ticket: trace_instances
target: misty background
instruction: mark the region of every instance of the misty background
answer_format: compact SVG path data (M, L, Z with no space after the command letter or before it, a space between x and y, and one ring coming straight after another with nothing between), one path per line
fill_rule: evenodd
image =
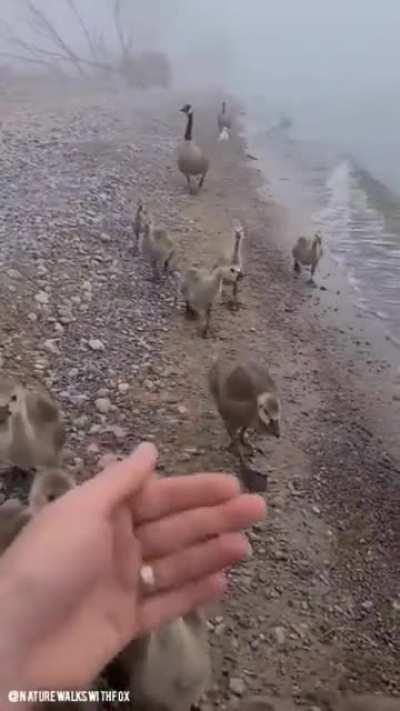
M240 1L204 0L200 3L190 0L131 0L126 3L125 21L132 25L135 48L158 49L166 52L172 64L175 85L217 87L237 94L247 102L248 109L257 113L268 126L282 109L294 120L293 135L298 138L322 141L349 151L379 178L400 191L400 172L398 167L400 108L400 46L398 40L400 29L400 3L396 0L383 0L379 3L367 3L362 0L337 0L333 3L311 0L270 2L263 0ZM47 12L67 41L79 50L84 47L84 39L64 0L36 0L36 5ZM76 4L89 26L104 33L111 45L117 41L111 19L112 0L76 0ZM2 20L11 23L20 36L31 39L23 0L2 0Z

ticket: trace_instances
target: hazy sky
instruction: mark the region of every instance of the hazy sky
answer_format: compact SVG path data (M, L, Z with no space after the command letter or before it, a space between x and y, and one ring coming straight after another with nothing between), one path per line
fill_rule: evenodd
M177 79L202 79L203 83L217 83L244 94L262 94L273 109L280 107L292 112L298 130L308 137L370 144L376 155L392 142L400 149L397 136L400 119L400 0L251 0L200 0L125 0L130 9L137 46L157 46L166 48L176 66ZM110 38L115 37L110 19L111 0L75 0L90 25L104 29ZM82 37L63 0L35 0L40 7L46 7L68 40L79 45ZM21 20L23 0L0 0L3 18L18 18L19 31L26 31Z
M236 55L235 74L253 84L289 85L296 94L303 92L312 93L311 81L321 89L333 86L350 90L361 89L396 83L400 56L400 0L367 0L274 0L232 0L228 3L222 0L127 0L125 5L130 8L137 41L141 44L155 43L165 45L178 55L191 48L204 49L205 55L210 44L229 42ZM110 9L114 0L75 0L90 25L104 28L111 35ZM35 0L38 6L47 9L67 37L77 39L81 34L64 0ZM1 0L2 18L19 18L19 29L25 31L22 21L24 0Z

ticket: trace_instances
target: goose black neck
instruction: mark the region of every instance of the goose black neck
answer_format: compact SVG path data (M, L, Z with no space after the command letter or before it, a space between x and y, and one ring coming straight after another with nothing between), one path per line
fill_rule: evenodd
M224 115L226 107L226 103L224 102L222 102L222 112Z
M186 141L191 141L192 139L193 116L193 113L189 113L188 115L188 119L184 138L185 138Z

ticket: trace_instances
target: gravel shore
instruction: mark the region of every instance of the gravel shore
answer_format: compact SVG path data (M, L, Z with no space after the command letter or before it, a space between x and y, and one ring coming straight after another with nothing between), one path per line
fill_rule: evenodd
M230 573L231 591L218 616L209 622L216 674L204 708L225 708L254 693L288 694L307 706L307 694L318 686L399 693L400 537L399 460L385 452L384 435L375 427L380 404L370 387L367 365L362 381L355 375L333 327L315 314L318 293L309 294L301 280L293 280L284 240L285 211L259 195L262 178L239 136L227 145L215 143L215 97L197 99L201 109L195 115L195 137L209 149L213 163L201 194L188 196L184 178L176 171L174 150L183 128L177 96L150 96L144 101L112 94L65 100L59 99L6 106L2 120L2 172L0 177L1 355L3 369L42 379L57 396L65 412L68 434L67 464L83 477L90 476L109 458L128 451L143 438L153 438L160 448L160 467L164 472L235 471L236 462L226 450L226 435L207 392L206 375L213 352L245 344L267 361L281 388L285 428L280 442L266 442L267 457L256 464L269 473L268 520L248 533L253 551L251 559ZM139 197L148 203L158 221L176 235L180 265L211 265L222 244L231 238L232 219L240 218L246 230L242 307L236 314L220 304L213 315L211 339L199 339L194 324L173 308L173 289L168 282L155 289L135 247L131 221ZM25 495L29 482L3 474L3 496Z

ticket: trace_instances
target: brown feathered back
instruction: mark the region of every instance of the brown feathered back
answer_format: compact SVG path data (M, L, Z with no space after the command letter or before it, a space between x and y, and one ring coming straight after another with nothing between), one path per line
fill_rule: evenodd
M258 408L257 397L264 393L276 394L276 387L266 367L256 362L253 358L243 357L232 359L220 356L213 363L209 372L209 389L216 403L218 410L229 430L243 427L248 428L255 422L258 416Z

